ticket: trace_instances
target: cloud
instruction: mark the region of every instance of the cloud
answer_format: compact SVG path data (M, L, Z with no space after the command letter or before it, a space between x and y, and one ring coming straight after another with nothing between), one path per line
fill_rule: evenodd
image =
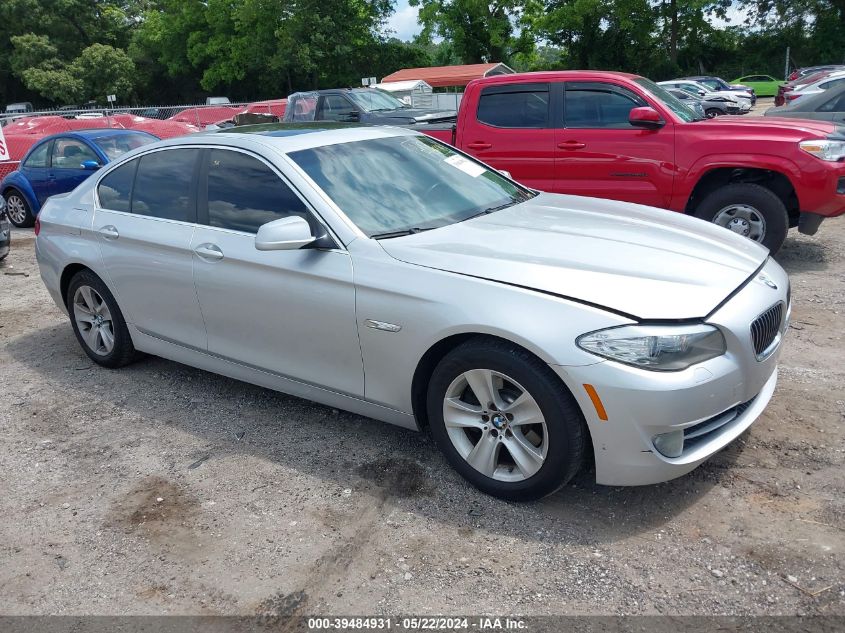
M396 37L405 41L409 41L422 30L417 19L419 7L412 7L407 4L407 0L398 0L395 13L387 20L387 24L388 30L393 31Z

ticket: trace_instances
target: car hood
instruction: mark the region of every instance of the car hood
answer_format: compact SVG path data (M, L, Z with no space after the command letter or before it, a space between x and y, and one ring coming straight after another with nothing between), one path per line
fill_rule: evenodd
M403 237L380 240L380 244L389 255L404 262L533 289L596 305L639 319L687 319L707 316L765 262L769 251L757 244L714 225L676 213L633 204L574 196L541 194L528 202L452 225Z
M436 122L452 121L456 119L456 111L452 110L434 110L410 108L405 108L392 111L379 112L375 111L368 113L372 118L387 122L395 119L405 124L410 118L419 123Z
M723 127L726 134L736 135L744 132L751 134L764 141L787 141L786 132L794 133L797 138L805 138L808 133L817 138L824 137L836 131L838 126L830 122L811 120L778 119L774 116L764 116L720 117L708 120L706 124Z

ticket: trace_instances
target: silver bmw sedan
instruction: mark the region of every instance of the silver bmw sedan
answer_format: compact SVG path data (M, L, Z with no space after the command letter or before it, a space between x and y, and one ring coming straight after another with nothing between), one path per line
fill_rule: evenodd
M651 484L683 475L734 440L763 412L775 388L779 350L790 316L789 280L760 245L701 220L627 203L536 192L434 139L404 129L322 126L312 127L259 126L173 139L145 146L110 164L69 194L52 197L39 214L36 247L42 278L58 306L67 312L80 346L95 363L115 369L149 353L409 428L427 427L452 466L482 491L515 501L537 498L557 490L594 456L596 482L615 485Z

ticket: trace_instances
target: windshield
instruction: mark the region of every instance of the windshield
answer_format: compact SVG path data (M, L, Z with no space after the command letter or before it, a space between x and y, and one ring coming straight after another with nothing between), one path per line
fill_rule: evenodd
M365 111L371 112L371 111L394 110L406 107L405 104L392 96L378 90L373 89L369 90L350 91L348 95L355 103Z
M703 120L703 118L692 109L670 93L664 88L647 79L640 77L634 81L649 93L652 97L661 102L664 106L668 108L684 122L693 122Z
M384 237L441 227L527 200L535 194L509 181L497 172L461 155L446 145L426 136L398 136L329 145L287 154L368 237Z
M105 134L92 139L96 144L111 161L123 154L131 150L154 142L158 140L155 136L139 133L122 133L120 134Z

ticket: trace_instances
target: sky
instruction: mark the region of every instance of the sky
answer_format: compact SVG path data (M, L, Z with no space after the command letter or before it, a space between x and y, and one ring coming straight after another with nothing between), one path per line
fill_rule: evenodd
M409 41L420 32L421 28L417 21L418 7L412 7L408 5L408 0L397 0L395 13L388 20L388 28L394 32L395 36L402 40ZM746 12L733 5L728 11L727 16L731 20L727 22L719 19L713 19L714 26L719 27L723 27L729 25L734 26L742 23L746 16Z

